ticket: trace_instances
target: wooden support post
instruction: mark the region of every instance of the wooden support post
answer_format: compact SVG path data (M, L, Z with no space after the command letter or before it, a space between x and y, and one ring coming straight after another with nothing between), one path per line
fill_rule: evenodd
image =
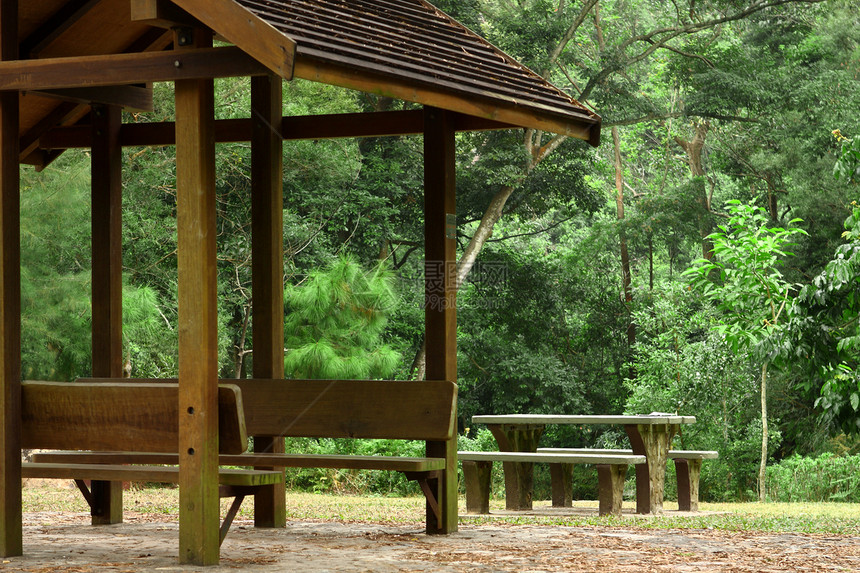
M283 230L283 203L282 180L283 146L281 130L282 114L282 82L278 76L260 76L251 78L252 148L252 294L253 374L256 379L282 379L284 374ZM256 527L285 527L286 521L285 484L280 483L261 488L254 497L254 518ZM284 453L284 438L254 436L254 448L256 452Z
M22 555L21 441L20 290L20 235L19 140L19 93L13 92L0 92L0 557ZM18 59L18 2L0 2L0 61Z
M457 382L456 309L457 273L456 244L455 130L452 113L435 108L425 108L424 156L425 167L425 297L426 379ZM456 438L443 442L427 442L427 456L445 457L448 463L439 481L439 501L442 517L436 528L430 527L436 520L432 510L427 509L428 533L448 533L457 531L458 521L457 447Z
M673 460L676 468L678 501L679 511L698 511L699 493L699 480L703 459L689 459L677 458Z
M572 483L574 464L552 463L550 467L551 483L552 507L572 507Z
M627 471L627 465L619 465L597 464L599 487L599 516L610 515L621 516L622 512L623 491L623 487Z
M177 81L175 85L178 258L179 384L180 537L179 562L185 564L208 565L219 563L218 422L218 369L215 170L214 105L214 84L212 79ZM176 32L174 44L179 52L211 45L212 37L208 31L180 29Z
M492 467L493 461L469 461L463 460L462 466L466 491L467 513L490 514L489 503L491 485Z
M531 510L533 506L533 463L523 462L503 462L505 485L506 509L514 511L521 510ZM519 452L536 452L541 437L545 429L545 425L513 425L491 424L487 426L498 443L500 451Z
M677 432L679 425L675 424L662 425L658 424L632 424L624 426L635 455L646 455L646 464L636 464L637 507L636 512L640 514L662 513L662 504L664 495L665 479L665 468L669 449L672 439Z
M92 375L96 377L119 378L123 373L122 348L122 253L121 218L122 196L122 149L119 137L121 126L121 109L116 106L94 106L92 114L92 146L91 171L92 199L91 204L92 246ZM122 482L92 482L91 518L94 525L122 523Z

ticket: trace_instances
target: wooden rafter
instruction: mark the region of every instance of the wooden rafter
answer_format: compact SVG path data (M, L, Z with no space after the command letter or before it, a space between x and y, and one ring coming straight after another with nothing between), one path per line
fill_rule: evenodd
M38 60L0 62L0 90L27 91L135 84L162 81L259 75L268 73L267 68L238 48L232 46L189 50L181 53L169 52L153 52L74 57L49 58Z
M214 32L242 49L277 75L287 80L292 79L297 44L291 39L254 14L232 0L171 0L175 4L201 21Z
M128 85L126 86L108 86L93 88L71 88L33 92L34 94L87 105L92 104L116 105L131 110L148 112L153 110L153 95L151 89L144 87Z

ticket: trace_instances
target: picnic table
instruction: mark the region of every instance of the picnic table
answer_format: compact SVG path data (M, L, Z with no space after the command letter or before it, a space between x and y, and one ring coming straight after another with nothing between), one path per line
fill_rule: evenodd
M472 417L472 422L487 425L497 442L501 452L536 452L540 438L548 424L571 424L575 425L596 424L623 425L631 444L634 454L646 456L645 464L636 465L636 512L641 514L658 513L662 511L664 492L666 464L671 441L678 432L681 424L695 423L695 417L660 413L646 415L535 415L521 414L499 415L477 415ZM531 509L533 463L505 462L506 502L508 509Z

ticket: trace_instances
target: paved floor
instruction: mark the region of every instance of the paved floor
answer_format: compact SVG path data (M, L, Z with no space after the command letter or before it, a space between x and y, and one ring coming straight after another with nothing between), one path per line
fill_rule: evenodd
M606 571L614 572L695 571L766 572L779 571L860 571L860 537L789 534L753 534L703 530L655 530L607 527L571 527L491 524L477 525L464 524L458 533L447 536L426 536L418 527L336 522L294 522L279 530L255 530L249 521L236 521L222 548L221 566L205 568L178 565L178 530L175 517L127 512L125 524L91 527L86 514L25 514L25 556L0 560L0 572L65 573L221 572L226 571L275 572L399 572L403 571L480 572Z

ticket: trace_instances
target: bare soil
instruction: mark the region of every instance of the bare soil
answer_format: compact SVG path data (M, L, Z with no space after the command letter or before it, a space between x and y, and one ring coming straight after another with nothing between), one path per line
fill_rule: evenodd
M178 566L178 528L176 516L126 511L124 524L92 527L87 514L43 512L25 513L24 556L0 560L0 572L55 573L221 572L226 571L275 572L379 572L422 571L447 572L515 572L574 571L647 572L657 571L796 572L860 571L860 538L852 536L723 532L716 530L653 530L630 527L575 527L464 523L457 534L427 537L417 525L395 525L364 522L295 521L278 530L255 529L250 521L237 519L223 545L219 567Z

